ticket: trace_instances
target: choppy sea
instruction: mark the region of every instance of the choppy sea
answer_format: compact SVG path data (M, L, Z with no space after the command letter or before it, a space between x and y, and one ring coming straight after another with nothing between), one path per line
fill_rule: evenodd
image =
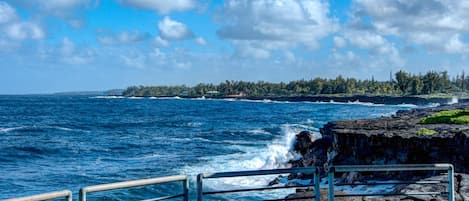
M38 96L0 96L0 199L29 195L64 189L69 189L76 193L80 187L91 185L137 179L182 174L191 175L191 192L194 196L195 175L204 172L212 172L266 169L289 167L287 162L299 156L290 151L296 134L304 130L311 131L319 137L319 128L329 121L334 120L381 117L394 114L397 110L415 108L415 105L380 105L356 102L347 103L289 102L236 100L228 99L224 100L165 98L141 98L70 96ZM90 200L130 200L147 199L156 196L180 193L180 184L162 185L91 194ZM212 190L264 186L276 176L267 177L242 178L211 180L205 183L205 189ZM258 200L262 198L281 198L295 191L291 189L264 193L242 193L207 197L207 200Z

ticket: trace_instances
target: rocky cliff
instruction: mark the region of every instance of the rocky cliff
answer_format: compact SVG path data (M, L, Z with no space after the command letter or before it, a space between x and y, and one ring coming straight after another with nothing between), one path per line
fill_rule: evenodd
M469 173L469 124L420 124L419 120L440 111L459 109L469 109L469 104L456 104L430 108L399 111L396 115L374 119L353 120L329 122L321 129L322 139L313 141L307 132L303 132L297 135L295 150L304 156L300 161L292 161L294 166L309 166L313 165L322 166L330 164L340 165L381 164L444 163L454 164L456 172L463 173ZM421 134L422 129L427 129L435 132L430 134Z
M302 132L297 135L297 140L295 144L295 150L303 156L300 160L290 161L294 167L312 166L314 165L323 167L323 173L332 164L336 165L405 164L448 163L453 164L457 173L469 173L469 124L421 124L420 119L444 110L460 110L469 109L469 103L447 105L433 108L417 109L397 112L395 116L372 119L353 120L329 122L320 130L322 138L314 141L309 132ZM402 174L386 175L359 175L355 174L343 175L343 180L367 179L371 177L375 179L400 179L412 176L414 180L423 179L429 175ZM413 186L402 186L396 190L405 191ZM459 197L468 196L467 188ZM454 180L461 184L465 182Z

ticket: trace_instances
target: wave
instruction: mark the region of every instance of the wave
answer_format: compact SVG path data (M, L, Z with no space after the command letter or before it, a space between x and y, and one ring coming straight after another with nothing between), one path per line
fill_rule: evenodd
M457 104L459 101L460 100L456 97L452 97L451 101L450 101L446 104L452 105L453 104Z
M153 99L164 100L174 100L185 99L187 98L182 98L178 96L175 96L171 97L149 97L149 99Z
M100 99L121 99L126 97L122 96L93 96L95 97L91 97L89 98Z
M259 129L248 130L247 132L251 134L260 135L272 135L272 133L270 133L270 132L263 129L257 128Z
M65 127L55 126L17 126L19 127L0 128L0 132L8 133L9 132L44 132L50 130L58 130L72 132L86 132L86 131L78 129L74 129Z
M301 156L293 151L296 134L305 130L317 130L317 128L301 124L282 124L280 127L280 136L269 142L257 142L255 143L243 141L224 140L223 142L233 144L240 153L218 156L214 156L201 158L203 162L194 166L186 166L180 171L184 174L193 175L194 173L249 170L287 168L291 167L288 161L295 159L299 159ZM278 175L270 175L268 176L261 176L217 179L206 183L206 187L210 189L223 190L237 188L241 188L257 186L265 186ZM285 196L285 189L280 192L281 196ZM255 129L254 132L264 132L266 131ZM279 197L274 193L267 196ZM317 132L316 137L320 136ZM225 147L230 149L230 146Z
M189 122L185 124L186 126L191 127L199 127L203 125L203 123L201 122Z

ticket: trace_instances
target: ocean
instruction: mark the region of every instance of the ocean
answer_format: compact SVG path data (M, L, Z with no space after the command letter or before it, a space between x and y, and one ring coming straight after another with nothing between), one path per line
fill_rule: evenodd
M415 108L415 105L380 105L355 102L347 103L287 102L238 100L228 99L223 100L167 98L140 98L73 96L0 96L0 199L15 197L66 189L70 189L76 194L81 187L98 184L146 178L183 174L190 175L191 200L195 200L195 177L197 173L280 168L289 167L288 161L299 156L291 151L297 133L304 130L311 131L319 137L319 128L329 121L347 119L370 118L393 115L397 110ZM133 200L144 199L181 192L180 184L167 184L136 188L90 194L89 200ZM217 179L204 183L207 190L217 190L258 186L264 186L276 176L264 176L251 178ZM262 198L282 198L295 190L291 189L264 193L255 192L210 196L205 200L258 200Z

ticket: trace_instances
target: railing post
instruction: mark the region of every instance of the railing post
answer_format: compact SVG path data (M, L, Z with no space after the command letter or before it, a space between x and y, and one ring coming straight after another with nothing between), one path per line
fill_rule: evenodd
M189 201L189 185L187 177L184 181L183 179L183 201Z
M335 169L334 167L330 167L329 169L328 176L328 187L329 185L328 192L328 200L330 201L334 201L334 175Z
M86 201L86 192L83 188L79 190L79 201Z
M319 168L317 167L315 167L314 176L314 189L315 197L315 201L320 201L320 181Z
M201 173L202 174L198 174L197 179L197 201L203 201L203 184L202 182L203 178L203 174Z
M67 197L67 201L73 201L72 196L73 198L73 195L71 191L70 193Z
M448 170L448 200L450 201L454 201L454 170L453 166L449 166L451 167Z

